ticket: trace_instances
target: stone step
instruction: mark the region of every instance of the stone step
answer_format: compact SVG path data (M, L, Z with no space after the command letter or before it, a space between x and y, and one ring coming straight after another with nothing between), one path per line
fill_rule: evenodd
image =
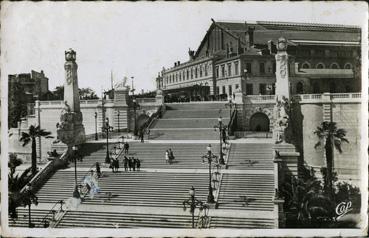
M164 113L163 118L164 119L177 118L212 118L216 119L220 116L223 118L229 117L229 111L225 110L220 110L217 109L213 110L168 110Z
M59 224L58 228L77 227L109 228L132 228L136 227L169 228L191 228L191 216L187 215L169 215L161 214L163 215L147 214L112 213L104 212L85 212L72 211L67 213Z
M219 132L212 129L178 129L174 128L168 129L162 130L164 129L155 129L155 128L150 130L150 139L155 140L218 140L219 138Z
M130 147L128 157L132 156L140 158L141 162L141 168L154 168L177 169L184 168L182 169L193 168L191 169L207 168L207 164L202 164L202 160L201 156L206 153L206 148L208 144L185 144L173 143L169 144L145 143L130 143ZM102 164L105 162L106 152L106 148L104 144L89 144L91 145L86 145L81 149L81 153L87 154L83 159L83 161L77 161L77 167L91 167L94 163L98 162ZM165 157L165 151L170 148L174 151L175 159L172 164L166 164ZM219 143L212 143L212 150L215 154L219 153ZM123 154L119 156L120 167L123 167L123 162L124 156ZM75 166L71 162L70 167ZM109 148L113 148L112 144Z
M202 119L198 118L185 119L181 118L178 118L174 119L159 119L155 124L154 129L173 128L210 128L213 130L214 126L218 126L218 119L216 118L211 118L213 119L207 118ZM228 125L229 121L228 117L227 119L223 119L223 125Z
M269 211L272 211L274 206L272 202L272 199L274 195L274 175L270 174L257 175L241 174L224 174L223 179L220 190L219 198L218 200L219 204L219 208L228 209L257 209Z
M188 196L188 190L193 186L195 187L199 198L206 201L208 181L208 174L158 173L141 172L135 173L120 173L104 172L107 176L99 179L99 186L101 189L101 193L91 200L87 199L85 203L103 204L125 204L135 206L135 204L140 205L144 204L151 205L158 204L162 205L166 203L170 206L182 207L181 201ZM71 197L74 186L74 175L73 171L58 171L40 190L37 194L40 202L55 202L61 199L65 199ZM113 197L109 201L105 201L107 198L105 193L112 193ZM83 175L79 175L77 180L81 181Z
M218 103L176 103L166 104L166 110L201 110L218 109L227 110L226 103L227 102L220 102Z
M239 228L246 229L267 229L274 228L274 219L258 218L247 218L227 217L211 217L211 223L210 228L224 228L241 229Z

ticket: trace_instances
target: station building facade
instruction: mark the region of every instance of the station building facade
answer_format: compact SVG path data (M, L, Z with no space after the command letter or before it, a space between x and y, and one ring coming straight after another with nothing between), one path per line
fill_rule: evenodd
M227 22L217 22L212 19L212 23L196 51L188 50L189 60L183 63L176 61L173 67L163 68L156 79L157 88L162 90L167 95L173 95L191 100L209 100L226 99L234 96L235 91L242 91L244 95L273 95L275 91L275 73L276 67L275 58L277 39L282 36L288 40L290 90L292 94L322 93L327 92L333 93L356 92L361 91L360 62L360 38L361 32L359 27L351 26L273 22L245 22L241 23Z

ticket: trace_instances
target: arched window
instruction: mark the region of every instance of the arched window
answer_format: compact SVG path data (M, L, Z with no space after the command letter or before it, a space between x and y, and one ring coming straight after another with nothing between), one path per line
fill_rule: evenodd
M302 65L302 68L305 69L309 69L310 68L310 64L308 62L304 62Z
M296 85L296 93L299 94L303 94L303 83L302 82L298 82Z
M347 63L344 65L344 69L352 69L353 68L351 63Z
M317 69L324 69L325 67L326 66L322 63L318 63L316 66Z
M339 69L340 68L338 64L336 63L332 63L330 66L331 69Z

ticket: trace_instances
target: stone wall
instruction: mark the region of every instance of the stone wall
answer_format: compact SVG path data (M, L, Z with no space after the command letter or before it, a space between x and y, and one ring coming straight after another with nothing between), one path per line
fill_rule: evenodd
M83 117L83 123L87 137L88 138L96 132L96 122L97 124L97 131L99 134L99 139L102 132L102 127L104 122L104 118L109 118L109 122L114 131L118 131L118 110L119 112L119 127L120 131L133 131L134 123L133 109L128 105L121 105L123 103L112 100L104 100L104 105L100 98L99 100L81 100L80 106ZM35 115L29 116L26 121L23 122L21 131L27 131L30 125L38 125L38 119L40 119L41 128L52 133L53 139L48 139L42 138L41 143L41 151L42 157L47 157L47 151L50 151L52 143L57 137L56 130L56 125L60 120L61 111L64 106L63 101L41 101L39 108L36 102L35 109ZM139 100L140 108L136 111L137 115L137 118L142 114L150 115L150 113L154 113L160 105L153 100L149 100L146 103L143 99ZM23 148L18 141L14 140L11 145L15 152L22 153L24 152L31 153L28 147ZM37 155L39 158L39 141L37 138ZM95 122L95 113L97 113L97 117ZM13 144L17 142L17 146Z
M332 115L332 121L337 123L337 127L347 130L346 138L349 140L349 144L343 142L342 147L343 152L341 154L336 150L334 154L334 166L339 175L339 179L347 180L351 179L353 183L357 184L360 177L360 125L360 117L361 107L360 98L333 98L332 100L326 101L323 94L320 99L312 100L313 99L300 100L301 112L303 116L302 122L303 138L303 149L305 162L311 166L316 167L316 172L319 172L319 167L325 166L325 162L324 147L313 148L318 141L318 139L314 132L319 125L325 120L327 120L327 115Z

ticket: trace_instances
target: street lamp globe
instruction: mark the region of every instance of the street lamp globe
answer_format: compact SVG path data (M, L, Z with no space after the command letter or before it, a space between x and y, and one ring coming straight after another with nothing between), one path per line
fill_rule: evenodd
M189 191L189 195L192 197L195 196L195 187L194 189L193 185Z
M208 152L211 152L211 144L209 144L206 148Z
M218 122L221 123L222 122L222 118L221 115L218 119Z
M136 99L135 98L132 100L134 104L136 103Z

